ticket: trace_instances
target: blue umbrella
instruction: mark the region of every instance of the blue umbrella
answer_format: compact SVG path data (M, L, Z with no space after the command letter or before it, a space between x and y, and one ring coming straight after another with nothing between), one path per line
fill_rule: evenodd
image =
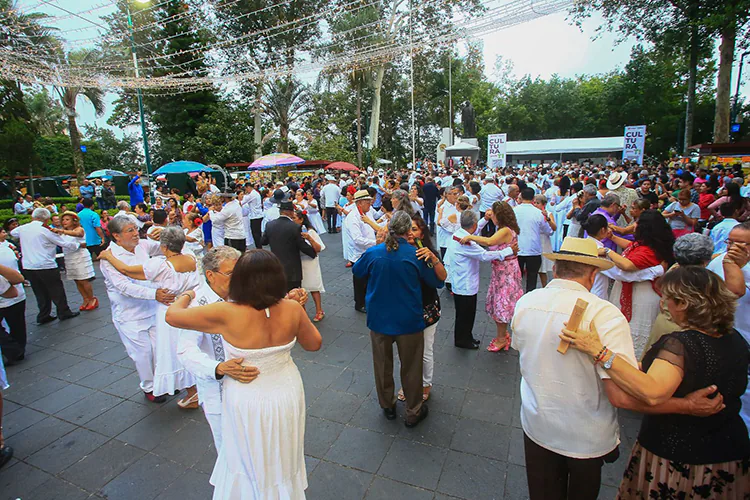
M208 172L216 172L216 170L198 162L181 160L179 161L175 161L164 165L152 173L152 175L160 175L172 173L177 173Z
M87 177L88 179L103 178L111 178L115 176L127 176L129 175L119 170L107 169L101 169L91 173Z

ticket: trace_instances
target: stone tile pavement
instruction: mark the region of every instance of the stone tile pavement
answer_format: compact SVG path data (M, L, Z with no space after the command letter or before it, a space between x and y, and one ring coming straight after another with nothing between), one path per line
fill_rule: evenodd
M519 372L517 354L511 351L496 354L456 349L452 345L452 330L455 313L450 296L443 292L443 315L436 334L434 382L428 418L413 430L403 427L403 406L398 406L399 420L387 421L380 412L374 388L369 337L364 315L353 310L351 272L343 266L340 236L323 235L327 248L320 257L327 291L322 298L327 317L319 324L325 346L314 354L295 348L294 357L306 386L307 418L305 449L309 479L308 498L317 500L396 499L527 499L522 432L519 420ZM38 500L103 498L128 500L209 499L213 493L208 481L216 455L207 423L201 411L178 410L173 397L162 406L147 402L139 389L137 376L113 326L101 275L93 284L102 307L72 320L35 326L36 304L28 288L27 317L30 334L26 362L7 368L11 386L5 393L4 431L8 444L15 448L15 459L0 471L0 499ZM637 415L621 412L622 456L618 462L604 467L601 498L613 498L640 423ZM486 346L496 329L483 312L489 267L484 266L475 334ZM66 285L71 306L79 307L80 298L71 282Z

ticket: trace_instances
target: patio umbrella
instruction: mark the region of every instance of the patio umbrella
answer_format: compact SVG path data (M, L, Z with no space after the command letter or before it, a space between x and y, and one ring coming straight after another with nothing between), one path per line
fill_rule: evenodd
M260 157L248 166L248 170L264 170L273 169L279 167L290 166L304 163L305 160L297 156L286 153L274 153Z
M152 173L152 175L158 175L172 173L180 173L203 172L201 171L210 172L215 172L215 170L205 165L198 162L181 160L179 161L175 161L164 165Z
M129 175L119 170L107 169L101 169L95 171L91 173L87 176L88 179L103 178L110 178L116 176L127 176Z
M341 161L332 163L324 168L331 170L348 171L359 171L359 169L354 165L350 163Z

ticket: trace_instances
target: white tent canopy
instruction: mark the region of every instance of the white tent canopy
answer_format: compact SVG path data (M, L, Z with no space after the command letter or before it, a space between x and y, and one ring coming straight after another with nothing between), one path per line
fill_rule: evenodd
M614 137L582 138L574 138L543 140L517 141L507 141L507 154L515 156L534 156L573 153L602 153L622 151L624 147L624 136L618 136Z
M451 154L451 156L467 156L477 152L481 149L477 146L464 142L460 142L456 144L445 148L446 153Z

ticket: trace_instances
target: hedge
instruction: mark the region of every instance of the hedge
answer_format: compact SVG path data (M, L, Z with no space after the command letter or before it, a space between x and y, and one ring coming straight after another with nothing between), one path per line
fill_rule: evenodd
M74 197L52 197L51 200L58 206L62 204L71 205L75 206L78 202L78 198ZM5 209L10 209L12 210L16 202L15 200L5 199L0 200L0 210ZM116 196L116 201L124 200L129 202L131 198L127 195L122 195L120 196Z
M0 209L0 228L9 218L16 218L21 225L25 224L31 221L31 215L29 214L18 215L14 214L12 209ZM101 215L101 210L94 207L93 209L97 214ZM68 198L55 198L55 200L64 200ZM76 208L73 206L68 206L69 209L73 210ZM74 201L77 203L77 200ZM59 209L59 203L58 206Z

